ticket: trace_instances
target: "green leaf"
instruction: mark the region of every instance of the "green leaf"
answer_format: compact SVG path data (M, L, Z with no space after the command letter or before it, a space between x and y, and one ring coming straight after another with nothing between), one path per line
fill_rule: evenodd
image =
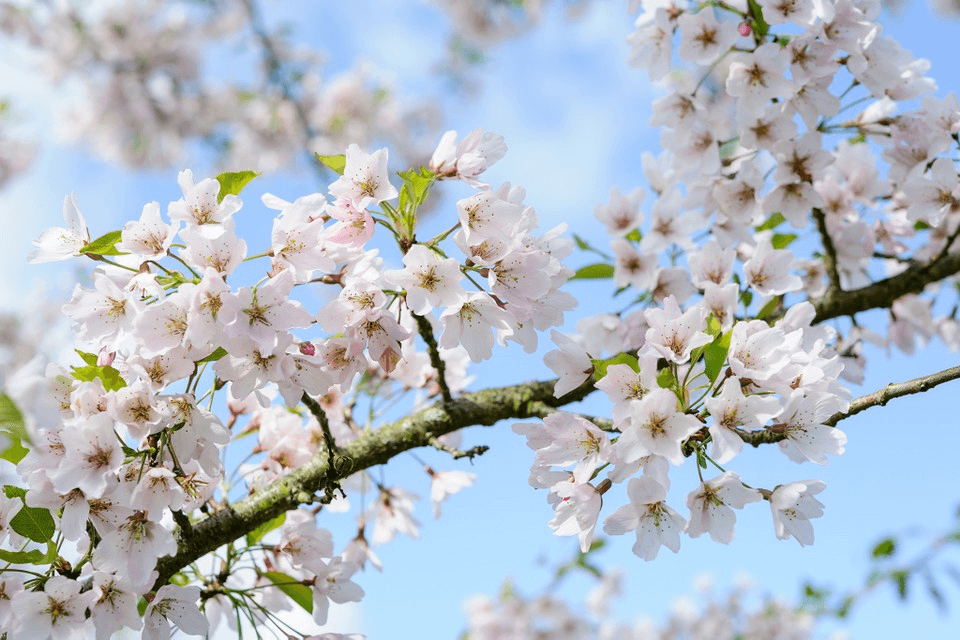
M279 589L305 610L312 613L313 605L311 590L301 582L289 576L279 572L270 571L263 574Z
M758 232L775 228L786 220L784 216L779 212L775 212L763 223L754 229Z
M91 255L126 255L115 248L116 243L121 240L121 230L109 232L90 242L81 249L79 253Z
M897 594L901 600L905 600L907 596L907 581L909 577L909 572L905 570L899 570L890 575L891 577L896 583Z
M252 546L261 540L265 534L281 526L285 522L286 514L282 512L280 515L264 523L253 530L246 534L246 541L248 545Z
M573 238L576 245L580 250L592 250L592 248L583 238L576 234L573 234Z
M55 532L55 526L53 518L47 509L31 507L24 505L10 521L10 526L19 534L36 542L45 543L52 539Z
M745 308L750 306L752 302L753 298L753 293L750 289L746 289L740 293L740 299Z
M29 435L26 430L24 419L22 414L12 399L5 394L0 393L0 432L10 440L10 444L0 452L0 458L4 459L16 464L25 456L28 450L23 444L25 442L30 443Z
M603 263L597 263L579 268L570 280L581 279L599 279L612 278L614 274L614 266Z
M871 556L875 559L884 558L891 556L895 553L896 547L896 541L893 537L888 537L879 542L873 549L871 552Z
M27 551L10 551L0 549L0 561L18 564L46 564L45 560L46 554L42 551L38 549Z
M732 332L728 332L718 336L705 348L704 353L705 372L711 383L715 382L723 368L729 349Z
M217 349L207 356L197 362L214 362L229 354L223 347L218 347Z
M710 313L707 319L707 329L706 333L711 336L715 338L722 332L722 327L720 323L714 315Z
M770 315L780 306L782 297L780 296L775 296L770 300L760 309L756 315L756 318L761 319L768 317Z
M12 431L19 437L26 437L25 424L23 416L16 404L9 396L4 393L0 393L0 425Z
M634 229L628 233L625 237L627 240L635 243L639 243L642 239L642 234L639 229Z
M428 197L436 174L422 166L419 171L413 170L397 173L403 182L400 192L398 202L399 209L413 215L417 209Z
M3 489L4 493L7 498L12 498L16 497L22 500L24 499L27 493L27 490L21 487L16 486L12 485L4 485Z
M315 154L316 159L324 165L338 174L343 175L345 164L345 154L324 156L319 154Z
M791 233L783 234L773 234L771 239L771 243L774 249L782 249L786 247L799 237L795 234Z
M754 0L748 0L748 6L749 12L753 20L753 26L755 33L755 40L758 42L762 42L769 30L769 25L764 19L760 5Z
M87 365L96 366L98 358L97 354L90 353L81 351L77 349L76 352Z
M261 174L257 172L247 170L238 172L227 172L219 174L216 178L220 186L220 190L216 198L220 204L227 195L239 195L243 188L253 179Z
M855 602L855 596L847 596L843 601L840 607L836 610L836 615L839 619L843 619L847 617L852 606Z
M929 224L921 220L919 220L914 223L914 230L919 231L925 230L930 228Z
M658 373L657 380L658 385L662 388L676 390L678 383L672 371L667 366Z
M111 366L106 366L100 367L92 365L81 367L77 367L73 368L72 373L73 377L80 381L91 381L97 377L101 380L106 391L116 391L126 386L126 382L121 377L119 371Z
M848 138L848 143L851 145L865 143L866 141L865 133L861 132L856 135Z
M143 617L149 604L146 598L140 597L137 604L137 609L139 617Z
M0 452L0 458L8 461L14 464L18 464L28 453L29 449L23 446L21 439L14 437L10 432L0 431L0 434L6 435L10 440L10 444Z
M591 360L594 366L594 370L593 374L594 380L598 381L606 376L607 369L610 365L619 364L625 364L631 367L635 372L639 373L639 365L638 360L634 355L623 353L605 360L599 360L595 359Z

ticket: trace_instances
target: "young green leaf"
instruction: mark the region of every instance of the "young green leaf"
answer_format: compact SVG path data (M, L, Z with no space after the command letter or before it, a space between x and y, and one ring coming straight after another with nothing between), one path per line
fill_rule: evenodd
M771 243L774 249L782 249L786 247L798 238L797 234L790 233L782 234L777 233L772 236Z
M705 374L712 383L716 381L721 371L726 360L729 349L732 332L727 332L716 337L713 342L706 346L704 353Z
M775 296L762 307L758 312L756 316L759 319L764 319L773 313L782 303L782 296Z
M301 582L283 573L273 571L269 571L262 574L266 577L279 589L305 610L312 613L313 609L313 602L311 590Z
M199 360L198 362L214 362L229 354L223 347L217 347L217 349L207 356Z
M87 365L91 365L96 366L97 364L98 356L95 354L82 351L78 349L75 351Z
M611 264L597 263L579 268L570 280L581 279L601 279L612 278L614 274L614 268Z
M121 240L121 231L113 231L107 233L92 241L83 247L80 252L89 255L126 255L115 248L116 243Z
M0 549L0 561L16 564L44 564L46 555L41 550L37 549L26 551L9 551Z
M343 175L345 167L345 154L323 156L325 155L315 154L316 159L321 163L339 175Z
M265 534L283 525L287 514L281 513L280 515L262 524L246 534L246 540L247 544L252 546L261 540Z
M55 524L53 518L47 509L31 507L24 505L8 523L15 532L36 542L45 543L53 538L55 531Z
M72 374L75 379L81 381L91 381L98 377L102 382L106 391L116 391L126 386L126 383L120 375L118 370L110 366L105 366L101 367L88 365L83 367L76 367L72 369Z
M398 202L399 209L406 212L410 206L410 214L415 214L416 210L426 199L429 195L431 187L435 179L435 174L422 166L419 171L411 170L397 174L404 181L400 191Z
M758 232L775 228L786 220L784 216L779 212L774 212L765 222L754 228Z
M614 357L603 360L591 360L594 366L594 370L593 374L594 380L598 381L605 377L608 366L616 364L625 364L631 367L635 372L639 373L639 366L638 359L633 355L626 353L621 353Z
M879 542L871 551L871 555L874 559L885 558L893 555L896 549L896 539L888 537Z
M8 498L12 498L16 497L22 500L24 499L27 493L26 489L12 485L4 485L3 487L4 495Z
M220 189L217 197L218 203L222 202L226 195L239 195L243 188L253 179L261 174L257 172L247 170L238 172L227 172L219 174L216 178L220 185Z
M668 368L664 368L658 373L657 382L660 387L665 389L676 390L678 387L678 382L672 371Z
M30 442L22 414L11 398L5 394L0 393L0 435L5 436L10 442L0 452L0 458L7 460L15 464L19 463L29 450L22 444Z

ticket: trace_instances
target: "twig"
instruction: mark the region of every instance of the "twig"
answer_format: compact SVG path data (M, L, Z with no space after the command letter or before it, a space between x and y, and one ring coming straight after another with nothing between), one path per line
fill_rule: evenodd
M836 249L826 227L826 216L822 209L814 207L812 211L821 238L825 253L824 258L824 262L830 283L830 287L826 295L839 294L842 290L837 265L837 256Z
M449 454L455 459L459 459L464 457L468 457L472 463L474 457L481 455L490 449L488 445L478 445L466 450L460 450L443 444L437 437L430 440L429 444L438 450L443 451Z
M335 455L337 450L325 411L317 401L304 392L301 399L318 421L322 431L327 458L326 468L329 482L324 488L325 492L324 502L328 503L334 499L334 491L338 490L345 499L346 495L339 483L336 473Z
M946 382L960 378L960 365L933 374L900 383L892 383L881 389L868 395L862 396L852 401L847 411L836 413L823 423L829 426L835 426L839 421L843 420L874 406L885 406L889 400L899 397L923 392Z
M445 378L445 364L440 356L437 343L430 322L424 317L415 313L411 313L417 323L419 334L427 345L432 366L436 370L442 397L444 402L448 403L452 401L452 396L449 387Z

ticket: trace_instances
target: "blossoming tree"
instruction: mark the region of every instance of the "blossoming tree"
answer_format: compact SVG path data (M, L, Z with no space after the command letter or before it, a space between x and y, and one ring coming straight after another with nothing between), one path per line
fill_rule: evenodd
M884 36L869 0L694 2L664 0L644 5L629 37L631 61L670 90L654 103L653 124L663 128L663 153L644 158L647 189L615 190L594 212L609 236L609 247L595 247L563 226L542 230L521 186L486 184L485 171L508 152L502 136L485 130L443 133L422 165L396 166L389 152L345 140L340 151L319 145L301 96L275 78L298 132L289 147L308 146L333 178L322 191L287 201L265 192L258 199L275 214L269 236L241 237L235 220L256 189L256 172L243 170L206 177L180 172L181 198L164 206L152 201L120 229L90 228L74 196L64 199L64 224L37 238L33 261L93 260L89 286L78 285L63 310L73 326L74 356L33 377L21 376L2 398L7 458L19 476L0 495L0 628L10 638L108 637L126 627L148 638L168 638L172 626L197 636L225 627L284 628L275 611L299 606L324 625L332 604L361 601L360 566L379 563L371 547L417 531L411 491L371 472L403 453L430 446L458 459L482 455L484 447L460 449L459 430L476 425L503 425L524 436L532 452L529 483L544 491L555 514L544 529L575 538L586 555L602 532L629 536L639 563L681 548L685 536L731 542L739 510L768 507L775 537L812 545L825 484L805 472L765 485L739 457L746 444L819 466L845 451L843 419L960 377L958 366L853 398L842 380L858 380L865 365L861 343L875 337L857 319L873 310L887 310L889 341L903 349L936 333L955 348L960 327L952 314L934 314L955 304L960 258L960 180L951 154L960 130L960 102L933 98L925 64ZM553 378L468 392L467 365L495 359L510 341L531 353L548 337L556 347L544 357ZM480 603L470 610L470 638L523 637L530 613L519 598L508 611ZM564 287L572 279L612 282L612 299L570 332L557 331L578 301ZM473 473L427 466L435 515L447 497L473 484ZM745 634L764 624L802 637L809 622L781 609L776 615L740 621ZM597 629L557 608L555 636L581 637ZM356 537L334 540L325 519L355 517ZM438 203L438 186L456 181L469 192L454 203ZM164 113L183 112L153 96L157 130L172 125ZM587 415L577 404L589 396L602 399L604 415ZM687 504L669 503L668 490L682 482ZM645 637L638 630L606 628L607 637ZM208 98L195 96L195 114L208 113ZM243 462L232 453L255 438ZM280 54L265 42L268 63Z

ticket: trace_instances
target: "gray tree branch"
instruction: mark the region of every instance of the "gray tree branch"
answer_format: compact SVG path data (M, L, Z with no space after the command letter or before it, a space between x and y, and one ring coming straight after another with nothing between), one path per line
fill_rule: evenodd
M524 383L470 393L447 402L440 401L407 417L363 433L358 439L335 451L331 463L326 446L322 448L310 462L263 489L193 524L192 529L178 531L178 551L176 555L160 558L156 568L159 573L154 588L162 586L178 571L217 548L237 539L273 518L300 505L320 500L316 493L328 489L329 485L362 470L385 463L404 451L429 446L436 438L468 426L488 426L505 419L520 419L542 416L544 407L559 407L582 399L595 389L592 379L559 399L553 396L555 380Z

